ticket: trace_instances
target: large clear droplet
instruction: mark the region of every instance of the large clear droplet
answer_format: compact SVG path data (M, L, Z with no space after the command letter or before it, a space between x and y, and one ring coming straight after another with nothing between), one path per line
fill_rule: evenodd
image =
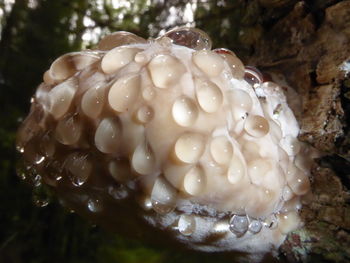
M260 220L252 220L250 224L249 225L249 231L254 234L256 234L260 232L262 228L262 224Z
M185 236L190 236L195 230L196 223L194 217L190 215L181 215L178 222L178 228L179 232Z
M263 81L263 77L261 73L257 68L251 66L247 66L246 65L245 70L244 80L250 84L251 86L255 88L260 86L260 83L261 85Z
M169 31L162 37L165 37L170 38L174 44L183 46L196 50L210 50L212 46L212 44L211 40L207 34L203 31L199 29L195 28L187 27L180 27Z
M245 233L247 232L249 226L249 222L247 216L243 216L235 215L230 219L229 225L230 231L236 235L237 237L241 237Z
M101 200L100 200L96 198L90 198L87 203L87 207L90 212L95 213L101 212L103 208Z
M74 153L70 155L69 155L66 160L66 168L70 173L70 178L74 186L80 186L84 184L88 179L92 171L92 165L90 160L89 159L87 154Z
M157 213L161 214L165 214L170 212L175 208L176 204L177 197L177 193L173 186L169 183L162 177L158 177L155 182L152 191L151 195L152 207Z

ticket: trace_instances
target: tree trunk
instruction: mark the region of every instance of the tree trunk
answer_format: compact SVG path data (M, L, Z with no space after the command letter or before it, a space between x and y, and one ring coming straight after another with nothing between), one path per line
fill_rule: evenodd
M322 261L343 262L350 261L350 209L349 205L350 145L349 122L350 112L350 1L300 1L291 6L289 1L260 0L261 6L267 9L274 9L273 15L278 15L279 9L286 13L275 19L268 12L262 15L264 29L259 39L252 45L254 52L247 61L261 69L285 76L288 84L296 89L301 96L301 110L297 117L301 126L300 140L309 143L326 155L318 160L318 164L312 171L312 188L313 196L309 203L303 206L302 213L305 223L304 227L290 234L281 249L281 253L291 262L318 262Z

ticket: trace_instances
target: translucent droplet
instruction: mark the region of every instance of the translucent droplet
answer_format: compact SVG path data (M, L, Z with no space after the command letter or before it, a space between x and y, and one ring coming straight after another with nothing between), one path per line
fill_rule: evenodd
M228 92L228 97L230 101L231 107L234 117L236 120L245 118L252 108L253 103L251 98L249 94L245 91L238 89L233 89Z
M87 203L87 207L90 212L95 213L101 212L103 209L102 201L96 198L90 198Z
M58 122L55 130L55 138L61 143L65 145L72 145L78 142L81 136L83 126L80 118L76 115L68 115L62 119Z
M289 201L294 196L293 192L290 188L289 186L285 186L282 193L282 197L284 201Z
M245 71L244 80L250 84L251 86L255 88L259 86L263 81L263 77L260 71L254 67L250 66L246 66L245 69Z
M184 96L183 96L175 100L172 109L172 115L175 122L181 126L186 127L191 126L196 120L198 116L198 109L194 101L188 97Z
M190 236L195 231L196 223L196 222L194 217L190 215L181 215L178 222L178 229L181 234L185 236Z
M278 217L279 219L279 229L283 234L287 234L292 231L298 228L301 222L300 218L297 212L294 211L286 213L281 214L280 213Z
M247 167L250 178L253 184L259 185L263 182L264 178L264 177L268 172L272 170L272 167L271 163L268 159L260 158L259 159L255 159L249 162Z
M73 153L67 157L65 165L66 169L70 172L70 178L72 182L75 186L80 186L84 184L87 181L91 174L92 170L92 165L90 160L89 159L87 154L75 153Z
M136 115L137 120L142 123L146 123L152 120L154 115L154 113L153 109L149 106L145 105L146 106L143 106L137 110Z
M256 234L260 232L262 228L262 222L261 224L260 220L252 220L250 224L249 225L249 231L254 234Z
M155 168L156 160L153 151L149 145L145 142L144 142L139 145L138 145L133 154L131 162L132 166L137 173L144 175L152 173Z
M118 79L112 86L109 91L108 96L108 101L111 108L117 112L125 112L133 105L139 94L140 86L140 76L132 74L134 75L127 75Z
M199 159L203 153L205 148L205 140L203 136L201 134L197 133L185 133L178 138L175 144L175 154L177 158L181 161L185 163L196 163Z
M118 31L113 33L106 36L99 42L98 47L99 50L110 50L114 48L119 46L128 45L136 43L144 43L148 42L144 39L132 33L124 31Z
M231 184L235 184L244 177L245 173L245 167L240 159L235 155L234 155L230 163L229 169L227 174L228 178L228 180Z
M213 139L210 144L210 151L213 158L218 164L222 164L222 165L226 164L231 160L233 153L233 147L230 141L224 136L220 136L213 138Z
M119 120L120 119L114 118L104 118L100 123L97 129L96 130L94 140L95 140L95 144L98 150L104 153L112 153L118 150L121 131Z
M40 143L40 150L42 154L46 157L52 157L54 154L56 149L55 145L55 141L52 135L47 133L41 138Z
M44 178L43 178L47 184L51 186L56 187L58 182L62 179L63 171L63 165L57 160L52 160L46 165L45 170Z
M219 54L223 57L225 61L228 65L231 72L232 76L233 77L237 79L241 79L244 77L245 73L245 69L244 65L240 59L231 51L226 49L220 48L213 50L213 51Z
M196 28L186 27L180 27L169 31L165 33L164 37L167 37L171 39L174 44L184 46L192 49L199 50L210 50L212 45L211 41L209 37L205 32L201 30Z
M139 200L140 206L146 211L148 211L152 209L152 202L150 197L146 196L142 196Z
M92 64L100 59L100 56L95 52L90 52L86 51L84 52L75 52L66 54L56 59L52 64L49 70L49 75L52 79L60 81L64 80L73 75L76 71L81 70L86 67Z
M238 237L240 237L244 235L247 231L249 226L249 222L247 216L245 216L233 215L230 220L229 225L230 231L236 235Z
M82 110L84 114L93 119L97 118L100 114L104 106L105 98L105 88L103 87L95 87L88 89L85 93L82 98L81 105Z
M223 94L220 88L212 82L208 81L205 81L198 79L194 82L196 82L196 94L198 102L200 106L205 112L212 113L217 111L222 104L223 102Z
M186 72L186 68L180 60L173 56L164 54L160 54L153 58L149 64L148 63L148 68L150 72L152 80L155 86L159 88L168 88L178 83L182 75Z
M298 140L298 139L292 136L288 135L282 139L280 143L283 148L287 153L290 156L294 156L298 154L301 148L301 144Z
M101 62L101 68L105 74L111 74L115 73L120 69L124 67L131 62L134 61L135 55L141 50L139 49L126 46L121 46L123 47L118 47L114 48L107 53L103 58Z
M189 194L192 195L197 195L201 193L205 190L206 186L206 178L205 173L202 167L198 166L194 166L189 172L187 172L184 178L184 183L183 183L185 191Z
M152 190L151 197L152 207L157 213L161 214L165 214L170 212L175 208L177 199L177 193L173 186L168 183L163 177L158 177L155 182Z
M244 128L247 133L252 136L255 137L259 138L265 136L269 131L269 124L267 120L264 117L256 115L249 115L246 120L245 123Z
M224 61L222 57L216 53L211 51L203 50L202 50L193 53L192 59L195 65L202 71L206 74L211 77L215 77L222 73L224 68Z
M108 166L108 170L112 177L119 183L124 183L131 179L131 174L130 165L128 161L121 159L117 159L109 162Z

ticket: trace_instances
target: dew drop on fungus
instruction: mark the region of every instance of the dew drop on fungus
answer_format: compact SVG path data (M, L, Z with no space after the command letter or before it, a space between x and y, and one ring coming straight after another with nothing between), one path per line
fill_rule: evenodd
M170 212L175 208L177 195L176 190L162 177L158 177L155 182L152 190L151 197L152 207L157 213L161 214L165 214Z
M256 234L260 232L262 228L262 222L261 224L260 220L252 220L249 225L249 231L254 234Z
M230 231L238 237L240 237L246 233L248 229L249 226L249 222L247 216L233 215L230 220L229 225L229 227Z
M196 224L195 219L193 216L189 215L181 215L178 221L178 229L181 234L185 236L190 236L195 230Z
M170 38L174 44L183 46L196 50L204 50L202 49L210 50L212 44L210 39L208 35L203 31L202 30L190 27L180 27L169 31L163 36L169 38Z
M198 110L194 101L191 99L187 97L183 96L175 100L175 101L172 108L172 114L173 118L177 124L181 125L179 126L187 127L193 124L196 120L198 116Z
M246 66L245 69L245 71L244 80L248 83L253 87L255 88L259 86L262 82L263 81L263 77L260 71L254 67L250 66Z

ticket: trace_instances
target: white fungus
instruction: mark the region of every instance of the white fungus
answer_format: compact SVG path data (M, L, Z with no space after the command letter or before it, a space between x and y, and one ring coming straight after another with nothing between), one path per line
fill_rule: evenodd
M234 53L225 49L211 50L211 41L202 30L186 28L173 29L160 38L147 41L128 32L117 32L105 37L98 46L99 50L71 53L58 58L44 75L44 81L34 97L31 112L18 132L17 147L24 155L24 161L30 169L36 169L52 187L68 187L73 193L75 189L99 189L100 193L107 192L120 202L130 195L137 201L133 206L140 206L144 214L136 208L130 207L130 211L138 211L147 223L170 233L190 248L206 251L223 251L232 250L262 254L278 248L288 233L300 225L299 209L301 197L310 190L309 171L312 156L302 155L306 146L297 140L299 129L296 119L288 106L282 89L272 82L264 83L261 74L256 68L244 66ZM73 200L83 205L92 213L103 213L107 208L103 198L95 195L89 198L85 195ZM56 178L58 173L63 180L53 181L49 178Z

